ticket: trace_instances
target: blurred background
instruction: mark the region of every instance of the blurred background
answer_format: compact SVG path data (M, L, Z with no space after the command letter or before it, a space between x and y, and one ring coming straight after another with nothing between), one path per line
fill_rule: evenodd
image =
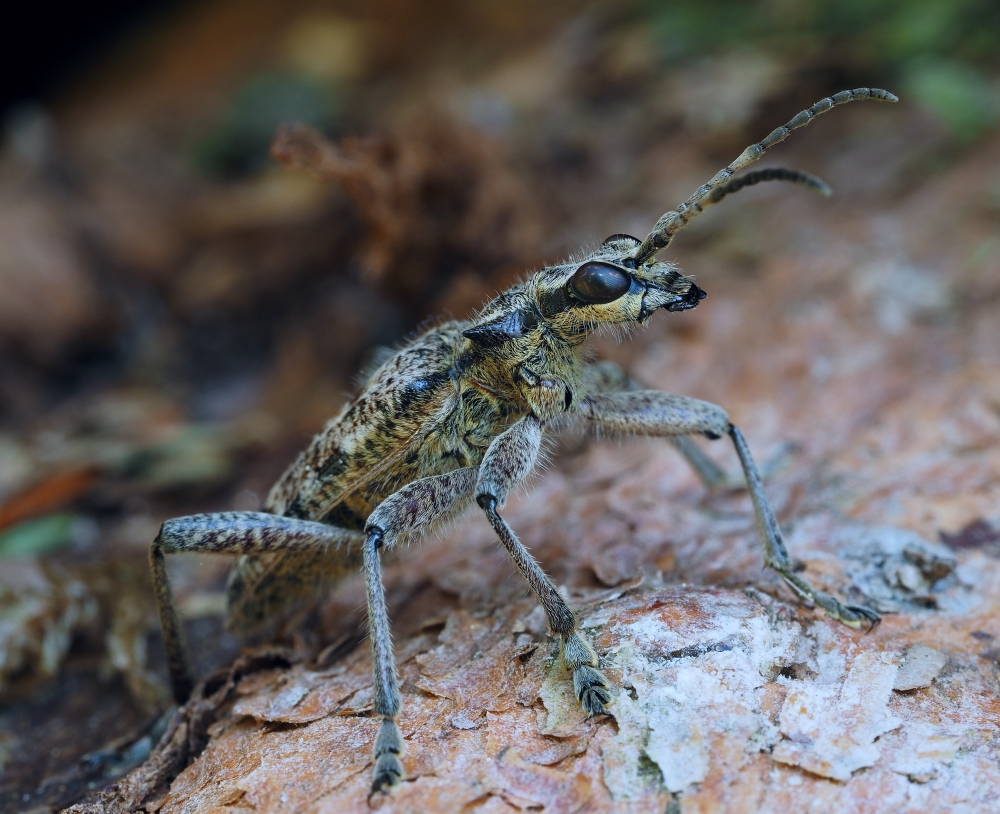
M933 376L970 354L988 360L998 336L990 316L1000 297L1000 6L990 0L555 0L541 4L522 0L210 0L117 2L20 9L2 57L0 179L0 811L53 810L105 785L143 757L122 748L150 729L167 702L145 558L162 519L191 512L258 508L272 481L353 390L355 373L378 346L395 344L434 316L463 317L531 269L618 232L639 235L743 149L817 99L843 88L877 85L899 93L901 105L853 104L798 134L768 161L821 174L835 189L830 201L788 187L750 190L700 219L664 255L695 275L711 296L698 311L658 321L627 345L598 342L599 352L646 373L647 382L733 405L735 383L776 406L806 389L873 374L863 361L898 344L910 325L927 326L923 372ZM221 633L221 591L229 563L189 556L171 566L202 671L231 658L238 644ZM758 336L787 320L815 318L805 303L838 302L822 351L805 343L802 359L772 354ZM671 383L668 350L694 359ZM789 255L815 272L808 282L788 277ZM297 123L281 137L271 158L270 146L281 123ZM758 434L781 424L778 406Z

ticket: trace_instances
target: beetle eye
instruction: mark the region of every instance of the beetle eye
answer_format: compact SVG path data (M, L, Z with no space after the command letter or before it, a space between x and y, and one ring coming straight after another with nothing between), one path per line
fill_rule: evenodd
M602 245L607 245L613 241L618 242L628 242L633 244L636 246L640 245L642 241L635 237L627 234L619 233L611 236L604 240Z
M601 262L593 261L584 264L575 272L569 282L569 287L573 295L584 302L591 304L609 303L619 298L629 290L632 281L627 273L617 267Z

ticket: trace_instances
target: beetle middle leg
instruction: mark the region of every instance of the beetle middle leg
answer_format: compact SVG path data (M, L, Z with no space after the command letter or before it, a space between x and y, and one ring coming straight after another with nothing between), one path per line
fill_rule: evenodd
M610 696L606 679L597 668L598 662L595 651L577 630L575 616L552 582L497 511L504 506L511 489L530 474L535 464L541 443L541 422L529 414L493 440L481 464L475 492L477 501L517 568L527 580L546 613L551 631L560 637L562 661L572 673L575 693L588 714L606 714Z
M656 436L680 436L700 433L714 440L728 434L733 442L743 470L753 505L758 528L764 547L765 564L774 569L797 595L816 604L833 618L857 630L866 622L873 628L881 620L877 613L867 608L845 605L834 597L816 589L806 580L794 572L778 523L765 494L761 478L742 433L729 420L725 411L718 406L692 398L646 390L592 395L585 398L580 408L583 414L606 429L626 433L643 433Z

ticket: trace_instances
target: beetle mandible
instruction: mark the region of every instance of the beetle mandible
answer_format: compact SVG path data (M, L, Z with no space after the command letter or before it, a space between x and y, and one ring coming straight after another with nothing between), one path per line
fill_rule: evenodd
M246 630L320 586L360 568L364 570L374 677L374 712L381 722L375 741L372 794L388 791L403 779L400 691L381 576L380 552L394 548L404 538L420 535L475 501L543 607L579 700L588 714L605 714L612 697L593 648L578 631L573 611L500 514L511 489L533 472L546 427L575 417L607 431L670 437L710 486L720 471L686 436L730 437L742 466L764 548L764 557L795 593L851 628L878 624L879 616L868 608L849 606L813 587L794 570L746 442L722 408L700 400L648 390L615 389L625 378L584 360L584 340L601 326L643 326L658 310L679 311L696 307L706 294L674 266L654 258L703 209L746 186L775 179L797 183L828 194L826 184L811 175L782 168L761 169L733 177L771 147L833 106L864 99L897 102L896 96L882 89L859 88L824 98L748 148L679 207L663 215L643 240L618 233L584 256L546 267L492 300L472 320L445 322L410 341L377 369L359 394L318 434L273 487L261 512L228 512L181 517L165 522L151 548L150 560L174 697L180 704L190 696L193 680L163 556L184 550L240 554L228 583L228 627Z

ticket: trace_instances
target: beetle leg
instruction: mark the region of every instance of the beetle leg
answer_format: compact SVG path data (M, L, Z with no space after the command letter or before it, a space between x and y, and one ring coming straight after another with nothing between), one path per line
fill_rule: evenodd
M329 552L360 542L361 534L320 523L259 512L226 512L174 518L165 522L150 549L150 564L174 698L180 705L190 696L193 684L190 662L165 563L165 554L181 552L207 552L233 554L258 554L272 552Z
M833 618L857 630L867 623L870 630L877 625L880 618L874 611L863 607L845 605L834 597L816 589L807 581L794 572L779 526L765 494L760 475L741 432L731 424L725 411L718 406L696 399L647 390L593 395L583 400L581 410L588 418L613 431L671 437L700 433L714 439L730 435L741 463L754 508L757 524L764 548L765 563L776 570L793 592L817 605Z
M727 488L743 488L744 484L731 480L723 469L697 446L690 437L683 435L677 435L670 438L671 442L682 454L704 485L710 491L719 490Z
M504 547L536 595L547 616L552 632L560 637L562 661L573 676L575 693L589 715L606 713L610 697L607 681L599 670L597 654L576 629L575 616L552 582L497 511L504 506L511 488L529 475L535 464L541 442L541 423L533 416L526 416L494 439L484 457L476 487L476 499Z
M670 439L709 491L731 487L742 488L744 483L733 483L722 469L685 435L675 435ZM584 373L584 386L589 394L604 394L627 391L636 391L641 389L619 365L606 359L586 366Z
M743 436L738 428L731 425L728 433L732 439L745 474L756 517L758 528L764 543L766 564L774 568L795 593L819 606L831 617L854 629L860 629L865 623L871 631L880 623L881 617L873 610L860 606L846 606L834 597L816 589L807 581L794 572L792 562L785 547L779 525L767 500L760 477Z
M374 775L369 798L377 793L386 793L400 783L403 777L403 768L400 759L404 746L401 730L396 721L401 709L398 676L393 650L390 625L382 580L379 549L395 547L401 537L420 532L462 506L471 495L478 469L474 466L414 481L385 499L367 519L363 549L367 596L369 637L372 654L374 678L374 712L382 720L374 745Z

